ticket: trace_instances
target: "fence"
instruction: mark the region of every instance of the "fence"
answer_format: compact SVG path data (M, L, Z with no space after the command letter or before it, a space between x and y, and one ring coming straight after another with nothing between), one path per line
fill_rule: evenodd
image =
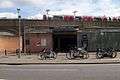
M77 43L79 48L81 45L81 37L83 34L87 34L88 38L88 51L96 51L97 48L107 48L111 47L116 49L119 50L120 48L120 31L118 30L111 29L109 30L110 29L106 30L101 29L93 31L79 32L78 34L79 38L78 36L78 42Z

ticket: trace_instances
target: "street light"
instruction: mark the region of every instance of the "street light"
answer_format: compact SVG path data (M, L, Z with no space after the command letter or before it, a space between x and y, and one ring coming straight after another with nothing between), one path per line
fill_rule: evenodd
M75 19L76 14L78 11L73 11L74 17Z
M77 39L77 45L76 45L78 48L79 44L78 46L79 39L79 35L76 33L79 31L79 27L76 26L76 13L79 11L73 11L74 19L74 27L76 31L75 30ZM76 27L78 28L75 28Z
M46 9L47 18L49 18L49 13L50 9Z
M79 11L73 11L74 17L74 25L76 28L76 13ZM80 29L78 28L75 30L78 31Z
M18 57L19 59L21 54L22 48L22 44L21 40L22 42L21 30L21 21L20 10L21 9L17 8L18 17L18 21L19 31L19 50Z
M49 9L46 10L48 16L48 12L51 10Z
M46 9L46 12L48 21L48 25L50 28L50 25L49 14L50 9Z

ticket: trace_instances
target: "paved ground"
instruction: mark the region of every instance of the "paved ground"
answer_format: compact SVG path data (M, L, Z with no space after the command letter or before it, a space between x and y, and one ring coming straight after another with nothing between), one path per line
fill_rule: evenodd
M0 79L3 80L120 80L120 64L71 64L67 65L69 64L64 65L58 64L60 65L0 65Z
M120 55L118 52L118 56L115 58L110 58L96 59L95 54L96 53L89 53L90 55L91 56L87 59L80 59L80 58L73 60L69 60L65 57L65 53L60 54L59 52L57 59L53 60L49 59L45 60L40 60L38 56L36 55L22 55L20 59L19 60L17 56L12 56L8 55L10 56L1 55L0 58L0 63L37 63L35 64L40 63L107 63L110 62L108 63L115 62L120 62Z

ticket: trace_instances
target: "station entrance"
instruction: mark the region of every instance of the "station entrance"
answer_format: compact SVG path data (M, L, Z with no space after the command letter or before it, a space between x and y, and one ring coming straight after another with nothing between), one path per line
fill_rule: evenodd
M62 31L60 32L54 32L53 35L53 49L58 52L68 52L69 49L73 47L77 46L77 32L73 31L68 31L70 32L64 31L65 32Z

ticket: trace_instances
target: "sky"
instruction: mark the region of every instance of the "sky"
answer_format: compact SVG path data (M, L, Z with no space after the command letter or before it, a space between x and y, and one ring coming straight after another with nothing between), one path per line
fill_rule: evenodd
M73 15L73 11L77 11L76 14L78 16L109 16L111 17L116 16L114 17L120 16L120 0L0 0L0 18L5 18L3 17L10 18L17 18L17 8L20 8L20 13L22 18L42 19L42 15L46 14L46 10L48 9L50 10L49 13L50 16L55 15Z

